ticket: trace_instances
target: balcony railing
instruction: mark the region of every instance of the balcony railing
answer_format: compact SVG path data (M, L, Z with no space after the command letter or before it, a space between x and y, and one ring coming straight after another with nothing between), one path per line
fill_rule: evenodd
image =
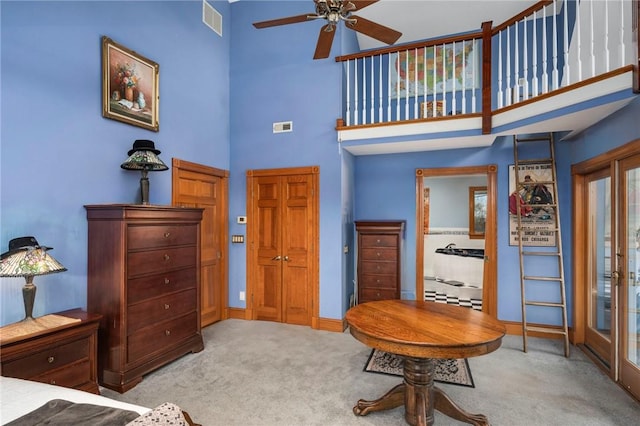
M337 126L341 129L447 118L482 116L482 132L491 132L491 116L498 111L600 77L604 77L620 69L635 69L634 84L637 88L640 84L637 71L640 54L638 46L639 0L585 0L579 1L551 0L540 2L500 25L493 27L491 22L482 23L481 30L462 35L375 50L335 58L344 65L344 113Z

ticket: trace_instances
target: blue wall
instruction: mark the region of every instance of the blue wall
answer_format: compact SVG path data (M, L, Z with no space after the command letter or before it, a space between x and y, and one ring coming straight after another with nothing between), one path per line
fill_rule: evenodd
M151 139L162 152L160 158L170 166L173 157L226 169L230 168L229 59L230 53L229 36L220 37L202 23L202 3L198 1L119 2L115 1L74 1L12 2L2 1L0 6L1 66L1 176L0 250L6 251L9 239L32 234L41 244L55 247L50 253L68 268L67 272L35 278L38 289L34 311L36 316L78 306L86 307L87 231L85 204L137 202L140 174L119 169L135 139ZM101 117L101 38L103 34L159 64L160 88L159 133ZM2 279L0 325L16 321L24 316L21 292L24 279ZM150 174L150 203L171 204L171 171ZM226 1L215 1L213 6L228 18L230 6Z
M222 39L201 22L201 1L81 2L0 2L0 6L1 68L0 246L3 252L11 238L32 234L43 244L56 247L51 253L68 268L68 272L35 278L39 289L34 314L40 315L86 304L86 221L84 203L136 203L139 175L119 168L135 138L153 139L167 164L174 157L229 170L229 233L244 234L247 228L236 223L235 216L246 215L246 170L317 165L320 169L320 317L342 319L353 287L353 223L355 219L407 219L403 288L410 288L415 282L415 168L498 164L498 317L516 321L521 317L517 248L508 245L508 165L514 162L510 137L498 138L491 147L406 154L354 157L340 150L335 131L336 119L341 116L342 68L332 58L354 47L354 33L339 26L330 59L314 61L312 57L321 22L309 22L258 30L250 23L309 12L309 1L271 1L211 2L224 17ZM105 35L160 64L160 131L156 133L101 117L101 70L100 37ZM558 143L557 151L564 248L570 252L571 196L570 165L639 137L639 100L568 142ZM244 307L238 292L246 289L246 246L238 244L229 245L229 307ZM23 279L2 279L0 325L16 321L24 314L20 295ZM151 174L151 203L170 204L171 173ZM293 133L272 134L272 122L293 120ZM570 265L566 267L569 296L572 288Z

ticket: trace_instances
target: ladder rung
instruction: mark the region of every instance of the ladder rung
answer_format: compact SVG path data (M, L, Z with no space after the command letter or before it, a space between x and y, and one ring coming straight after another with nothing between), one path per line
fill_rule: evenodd
M523 278L526 280L545 281L562 281L562 278L560 277L556 277L538 276L524 276Z
M568 334L562 329L557 328L553 327L533 326L526 326L526 331L531 331L547 333L563 335L564 335Z
M558 302L551 302L531 301L532 302L526 301L525 304L527 305L534 306L553 307L564 308L565 304Z
M540 136L542 137L518 138L516 136L516 141L519 142L531 142L542 141L546 141L550 142L551 138L548 136Z
M548 252L528 251L522 251L523 256L524 255L537 256L560 256L560 252Z

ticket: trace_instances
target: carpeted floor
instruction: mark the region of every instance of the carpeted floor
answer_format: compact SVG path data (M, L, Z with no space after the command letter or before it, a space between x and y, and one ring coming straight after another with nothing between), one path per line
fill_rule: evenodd
M437 362L434 377L434 381L443 383L474 387L473 379L471 373L468 363L466 359L444 359ZM404 360L400 357L390 353L373 349L364 367L364 371L403 377Z
M205 348L201 353L187 355L145 377L141 383L123 395L104 389L102 395L148 407L155 407L169 400L186 409L195 421L207 426L378 426L405 424L403 407L372 413L364 417L354 416L352 409L358 399L376 399L401 382L399 377L364 372L362 367L372 349L353 338L348 331L341 333L320 331L305 327L261 321L226 320L203 329ZM637 424L640 417L640 404L602 373L579 349L572 347L570 359L562 356L562 341L530 338L527 354L522 352L521 336L506 336L497 352L468 359L476 388L443 384L438 386L466 411L485 414L493 426L625 426ZM439 426L457 426L462 424L436 411L435 424Z

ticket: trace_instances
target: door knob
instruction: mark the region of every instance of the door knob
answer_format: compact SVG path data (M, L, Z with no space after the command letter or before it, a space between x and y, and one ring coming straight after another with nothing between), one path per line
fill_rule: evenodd
M289 257L288 256L284 256L284 261L289 261Z
M279 255L276 256L271 259L273 260L277 260L277 261L281 260L281 256Z

